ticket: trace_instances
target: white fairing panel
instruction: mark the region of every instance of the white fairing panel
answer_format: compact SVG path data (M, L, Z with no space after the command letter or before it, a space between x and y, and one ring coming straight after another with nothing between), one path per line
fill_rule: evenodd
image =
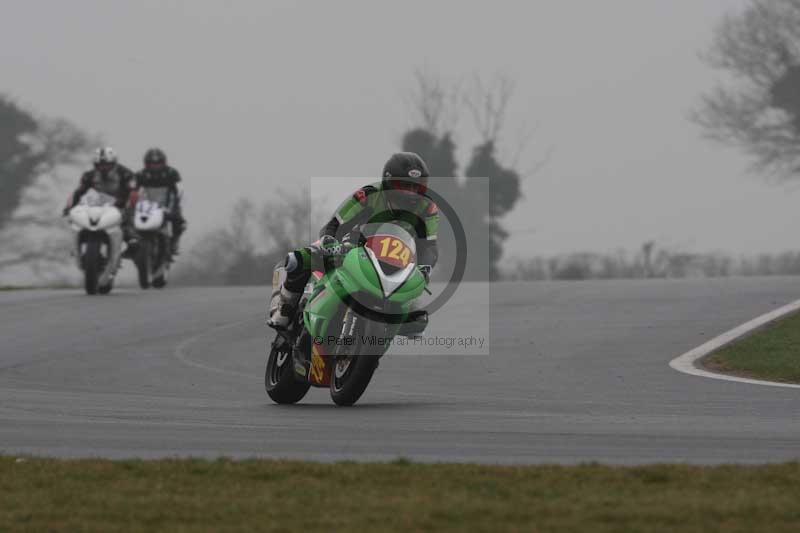
M71 223L76 230L85 229L95 231L106 230L120 224L122 217L120 210L112 205L100 206L89 206L81 204L71 209L69 214Z
M106 230L120 224L122 217L121 211L114 206L115 198L107 194L91 189L84 194L78 205L72 208L69 214L71 223L76 231L84 229L95 231Z
M79 205L72 208L69 213L70 221L76 231L82 229L90 227L89 220L89 208L83 205Z
M140 231L157 231L163 226L165 214L163 209L158 203L147 200L141 200L137 203L134 221L134 228Z
M371 249L366 248L366 252L372 264L375 269L380 280L384 295L387 298L397 290L408 278L414 270L416 263L411 262L404 268L392 274L385 274L379 261Z
M112 206L107 206L100 208L98 208L103 210L99 214L99 221L97 225L97 229L104 230L117 226L121 223L122 216L120 210Z
M107 233L108 239L108 246L103 246L102 254L107 257L107 264L98 281L100 286L108 285L114 277L119 267L121 255L122 241L122 232L120 226L122 219L122 212L114 206L115 197L90 189L83 197L78 205L72 208L69 213L69 220L73 229L77 232L86 231ZM81 256L84 252L85 244L78 249L78 263L80 268Z

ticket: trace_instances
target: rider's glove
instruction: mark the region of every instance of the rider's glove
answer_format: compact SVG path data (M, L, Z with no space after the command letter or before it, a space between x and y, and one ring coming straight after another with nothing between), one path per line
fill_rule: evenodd
M70 207L66 206L68 207L64 207L62 211L62 217L66 217L69 213L70 211Z
M420 272L424 277L425 279L426 285L430 283L430 277L432 269L433 268L429 265L420 265L418 268Z
M320 238L317 247L324 257L340 255L343 253L343 246L337 239L329 235L325 235Z
M361 234L356 230L348 233L343 236L341 242L343 250L341 252L345 254L354 248L358 247L361 239Z

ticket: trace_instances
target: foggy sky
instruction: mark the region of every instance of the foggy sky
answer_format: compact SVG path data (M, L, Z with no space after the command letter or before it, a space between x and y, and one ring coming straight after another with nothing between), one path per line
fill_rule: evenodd
M88 131L101 133L129 166L138 167L145 148L160 144L185 176L189 244L221 221L237 196L268 199L275 187L291 188L313 176L378 175L384 159L397 148L403 131L416 123L403 96L413 85L414 68L424 67L454 81L474 73L504 73L518 81L509 127L501 140L506 154L516 148L516 129L524 123L538 131L519 166L528 169L551 149L548 165L524 183L525 197L505 222L511 233L509 256L636 247L649 238L685 250L743 252L776 251L797 247L798 185L769 186L747 172L747 161L736 151L711 145L686 118L701 92L711 87L715 75L698 59L722 13L742 3L738 0L645 0L498 2L354 1L318 2L204 1L0 0L0 89L43 114L67 117ZM463 154L479 140L466 115L460 121L455 135Z

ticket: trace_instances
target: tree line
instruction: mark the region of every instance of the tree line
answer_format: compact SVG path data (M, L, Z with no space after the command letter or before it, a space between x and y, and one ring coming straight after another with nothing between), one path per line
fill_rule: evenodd
M548 256L542 256L512 261L502 273L502 279L513 281L528 281L559 280L570 281L600 279L669 279L692 278L714 278L736 276L791 276L800 275L800 252L790 251L780 253L736 256L720 252L695 253L666 249L653 249L653 243L645 243L641 249L633 253L623 250L608 253L578 252Z
M51 282L60 280L61 267L69 256L70 244L70 233L60 219L59 215L67 190L74 185L74 176L79 165L85 163L87 153L97 141L66 120L40 116L26 109L7 96L0 95L0 273L27 272L37 279Z
M501 155L500 147L509 148L509 105L514 94L514 81L501 76L487 79L475 75L465 83L446 83L434 74L419 71L409 94L409 107L416 119L398 141L398 148L419 153L428 163L435 179L431 185L454 209L469 239L466 279L571 279L800 274L798 252L737 258L721 253L696 254L656 247L652 241L633 253L619 252L602 254L585 252L520 260L508 259L503 248L509 234L502 221L521 199L523 180L535 174L538 166L522 171L519 161L532 136L517 133L515 150ZM800 0L752 0L725 16L714 30L712 44L703 56L707 64L722 75L718 86L701 98L690 117L710 138L748 153L754 170L761 176L777 180L795 179L800 173ZM71 245L71 235L57 215L67 191L73 186L78 164L87 164L87 154L99 141L65 120L39 116L0 94L0 277L24 269L46 283L55 281L63 270ZM269 282L271 267L289 250L305 244L310 232L294 223L297 212L309 212L306 194L285 192L259 206L246 199L239 200L228 223L196 240L197 244L182 257L177 270L178 280L188 284L245 284ZM447 273L455 267L456 247L449 221L444 221L440 246L441 265L436 271ZM466 118L476 140L469 144L458 138L456 124ZM469 147L467 161L458 162L459 144Z
M501 222L502 217L512 210L521 197L521 174L510 164L503 164L498 153L498 145L506 123L508 106L513 95L513 84L508 78L497 77L487 80L475 76L467 88L456 84L449 86L432 74L418 71L409 98L410 109L416 116L416 123L401 136L399 149L418 153L427 162L432 177L430 187L450 205L468 238L465 278L476 280L499 279L504 243L509 234ZM228 226L208 234L176 270L174 280L180 283L203 284L264 284L271 279L273 265L284 258L287 251L306 245L310 234L314 234L331 213L316 213L309 204L307 192L280 191L278 199L270 199L258 207L244 198L234 208ZM435 271L435 278L446 279L455 267L457 247L450 219L442 211L442 230L439 236L439 263ZM462 172L457 161L454 126L461 115L469 115L478 139ZM299 214L312 213L312 228L301 225L296 220ZM310 217L300 215L304 224Z

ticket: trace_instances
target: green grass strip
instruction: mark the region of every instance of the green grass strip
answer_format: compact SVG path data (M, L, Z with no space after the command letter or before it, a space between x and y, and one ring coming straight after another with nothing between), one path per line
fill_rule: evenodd
M504 467L471 465L425 465L401 461L386 464L320 463L278 461L182 460L136 461L20 459L0 457L0 531L312 531L389 532L432 531L697 532L800 532L800 463L756 466L714 466L659 465L638 467L617 467L593 465Z
M796 313L777 321L730 345L723 348L704 359L703 364L711 370L759 379L793 383L800 383L800 313Z

